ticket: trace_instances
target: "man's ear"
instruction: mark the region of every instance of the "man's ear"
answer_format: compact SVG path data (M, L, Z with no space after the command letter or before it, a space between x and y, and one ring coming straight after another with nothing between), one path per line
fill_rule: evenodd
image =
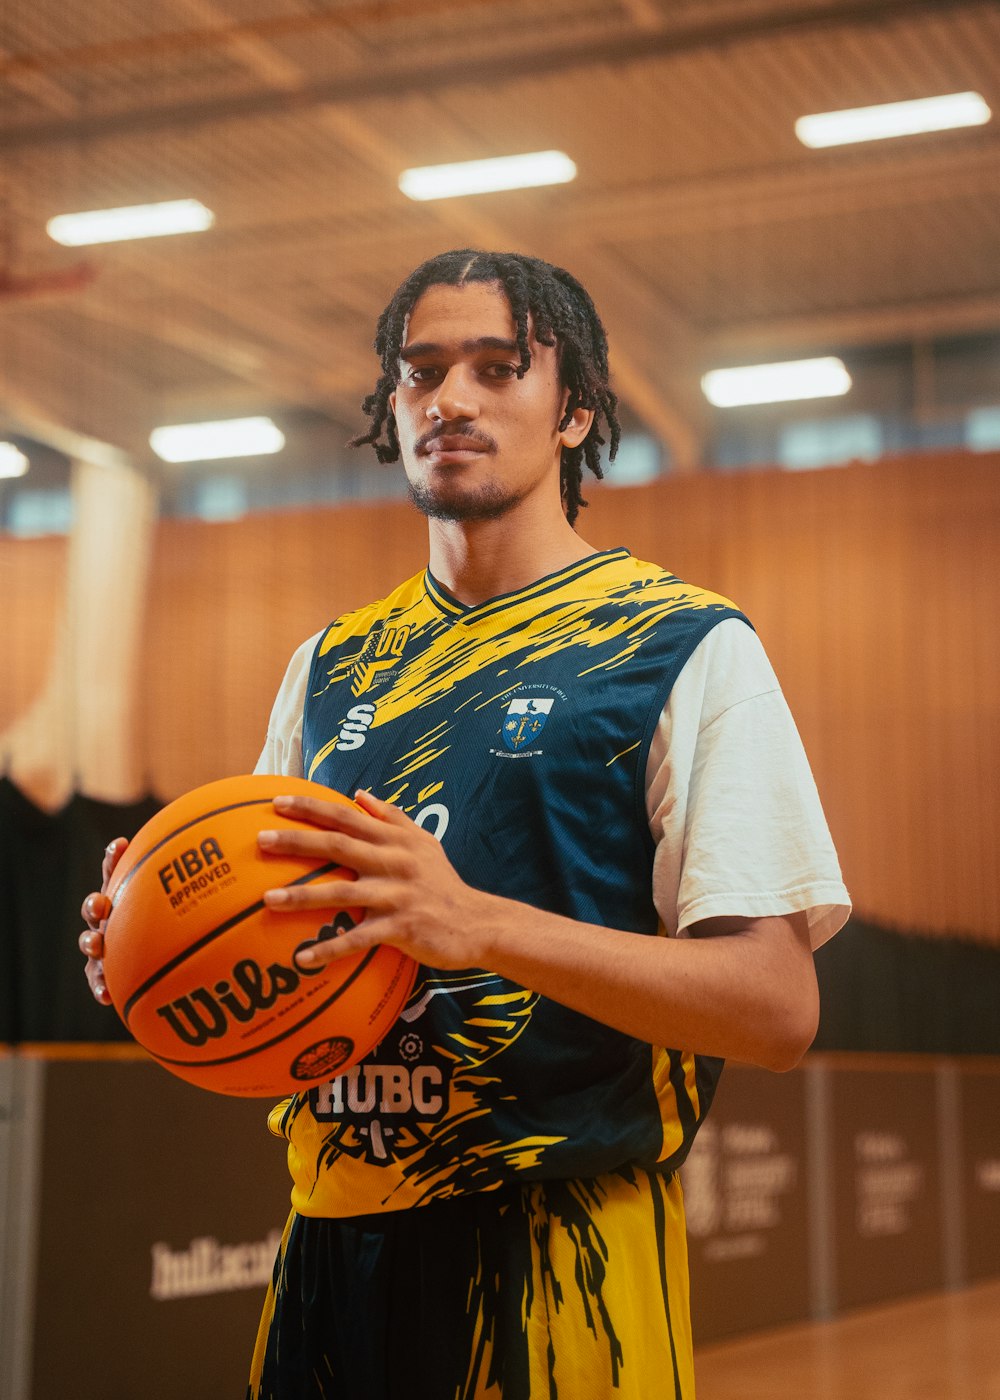
M594 410L580 407L575 410L568 424L559 430L558 438L562 446L570 448L576 448L583 442L589 432L595 416Z
M388 396L388 405L393 417L395 417L395 410L396 392L394 391Z

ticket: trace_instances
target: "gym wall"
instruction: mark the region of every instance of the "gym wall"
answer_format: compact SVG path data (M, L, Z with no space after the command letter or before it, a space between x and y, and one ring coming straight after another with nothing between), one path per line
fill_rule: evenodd
M855 903L854 938L836 941L820 967L837 994L820 1042L838 1048L868 1048L999 1049L1000 850L1000 655L993 622L1000 608L1000 454L905 457L807 474L773 470L667 478L634 489L591 486L579 530L598 547L619 544L735 599L749 614L768 649L802 732ZM424 522L404 503L316 508L216 524L171 520L154 523L141 482L116 486L113 473L78 469L81 523L71 540L0 540L0 643L8 660L0 682L0 756L8 781L0 795L10 900L2 936L23 995L0 1029L8 1038L90 1036L91 1009L68 1012L83 994L74 947L80 899L94 881L104 840L134 830L147 807L202 782L254 766L272 699L291 651L333 616L376 596L425 562ZM66 957L66 993L45 1001L43 990ZM903 986L910 1009L884 1023L884 1009ZM53 824L55 860L43 856L47 815ZM946 1024L927 1013L943 1001L954 1010ZM45 905L45 927L39 930L31 909ZM945 956L948 998L940 997ZM877 1008L859 1019L856 1004Z

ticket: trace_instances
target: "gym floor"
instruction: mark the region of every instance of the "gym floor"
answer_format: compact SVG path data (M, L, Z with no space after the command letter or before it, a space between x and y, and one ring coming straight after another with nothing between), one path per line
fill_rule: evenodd
M1000 1281L991 1281L953 1292L937 1293L870 1309L823 1323L807 1323L699 1348L695 1361L699 1400L1000 1400Z

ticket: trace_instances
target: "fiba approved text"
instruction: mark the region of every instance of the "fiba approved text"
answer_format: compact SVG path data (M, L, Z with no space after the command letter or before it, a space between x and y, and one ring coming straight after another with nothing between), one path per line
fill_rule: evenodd
M217 839L209 837L202 841L198 847L189 848L159 869L158 876L172 908L176 909L188 899L215 884L219 884L231 871L230 863L225 860ZM179 886L174 886L177 881L181 882Z

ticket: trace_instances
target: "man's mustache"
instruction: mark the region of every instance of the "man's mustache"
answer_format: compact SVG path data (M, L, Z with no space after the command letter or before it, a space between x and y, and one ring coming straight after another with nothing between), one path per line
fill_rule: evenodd
M485 434L478 432L470 426L456 426L440 422L419 438L414 447L418 454L427 452L435 442L443 438L452 439L460 438L468 440L470 447L488 453L494 453L498 450L496 441Z

